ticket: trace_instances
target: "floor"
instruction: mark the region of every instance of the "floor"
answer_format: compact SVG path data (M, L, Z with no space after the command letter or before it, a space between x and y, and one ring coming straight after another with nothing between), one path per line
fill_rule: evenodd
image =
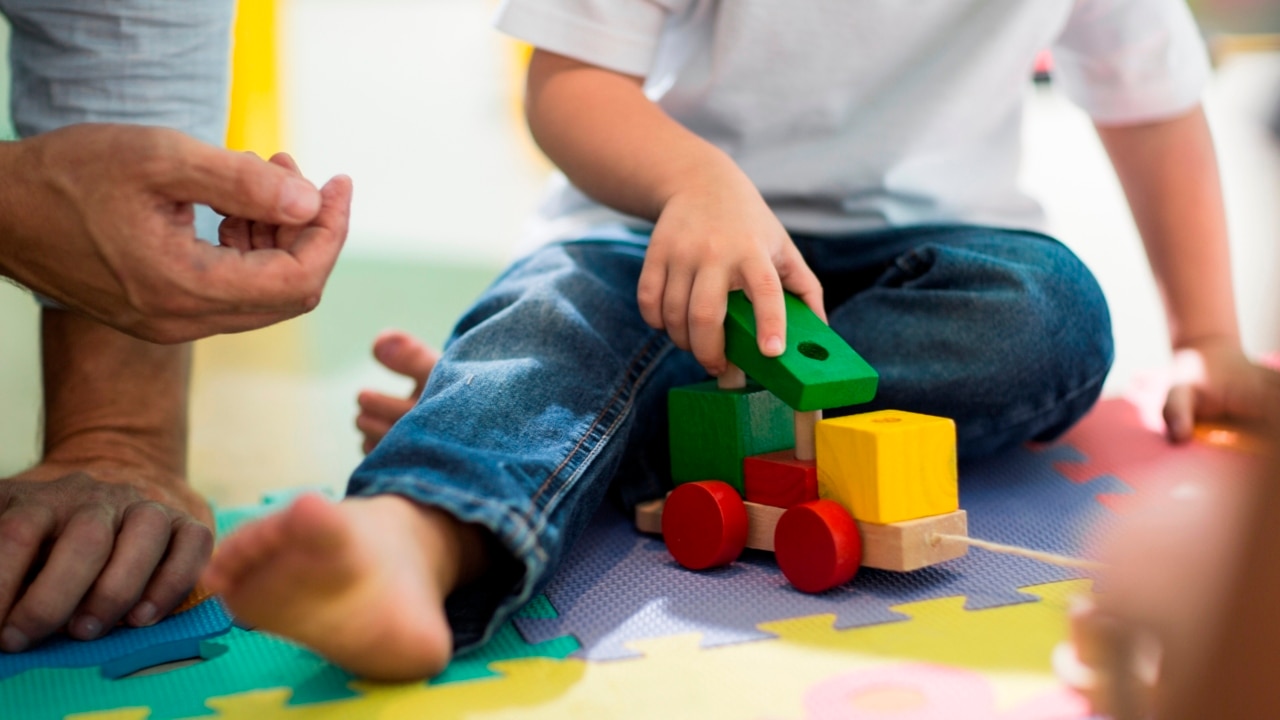
M375 367L366 349L382 327L404 327L439 343L456 317L501 267L537 197L547 169L518 121L517 49L486 27L491 5L470 0L368 0L354 13L351 0L297 0L289 5L284 37L288 145L307 172L318 178L345 171L357 180L352 235L320 309L306 317L254 333L214 338L198 343L192 401L191 482L221 505L251 502L270 489L310 485L339 488L360 458L354 398L361 387L406 390L408 384ZM1086 119L1050 88L1033 91L1028 112L1025 183L1046 202L1056 233L1091 265L1110 299L1117 338L1117 359L1110 388L1121 389L1136 372L1162 363L1169 356L1158 298L1122 197ZM1280 88L1280 54L1253 53L1226 57L1206 98L1220 148L1232 229L1237 289L1246 346L1253 353L1280 350L1277 238L1280 228L1280 149L1263 127ZM36 458L39 407L35 305L17 289L0 283L0 475L16 471Z

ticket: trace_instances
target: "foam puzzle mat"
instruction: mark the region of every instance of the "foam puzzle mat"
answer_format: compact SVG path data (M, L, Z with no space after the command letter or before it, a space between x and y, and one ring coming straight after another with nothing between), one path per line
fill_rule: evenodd
M272 718L652 718L1047 720L1088 717L1083 701L1058 683L1050 670L1050 652L1066 636L1065 613L1071 596L1090 590L1090 581L1076 571L974 549L965 558L905 575L863 569L850 584L820 595L805 595L790 588L768 554L750 552L730 567L696 574L677 567L658 539L637 534L625 517L603 511L547 589L483 649L455 660L444 674L428 683L384 685L363 682L298 646L261 633L207 621L221 611L215 600L145 631L115 634L95 643L56 642L23 661L0 657L0 719L161 720L193 717ZM1227 442L1171 447L1162 438L1150 407L1158 391L1140 386L1134 395L1103 400L1080 425L1052 446L1031 447L961 468L961 506L968 510L971 536L1062 554L1087 555L1091 537L1124 512L1128 499L1191 476L1241 477L1253 456ZM219 511L219 532L284 505L277 496L255 507ZM151 672L128 673L182 655L200 660ZM148 642L169 651L146 655Z

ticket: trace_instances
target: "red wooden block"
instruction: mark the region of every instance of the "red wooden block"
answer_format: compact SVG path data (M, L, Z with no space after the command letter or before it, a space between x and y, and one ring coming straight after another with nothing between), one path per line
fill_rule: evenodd
M720 481L700 481L680 485L669 495L662 513L662 533L669 552L684 567L695 570L701 570L725 565L735 560L746 546L748 518L742 499L731 485Z
M746 499L752 502L786 508L805 502L818 499L817 469L815 461L796 460L793 450L775 452L747 457L744 461L744 480Z
M775 551L778 564L787 579L796 589L810 593L818 593L846 583L854 577L861 563L862 545L856 522L844 508L831 500L817 500L800 504L786 511L779 521L775 534Z

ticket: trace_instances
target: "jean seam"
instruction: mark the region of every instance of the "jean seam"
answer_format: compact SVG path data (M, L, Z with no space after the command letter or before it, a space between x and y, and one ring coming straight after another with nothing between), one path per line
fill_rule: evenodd
M668 354L675 345L668 341L650 356L643 372L639 374L631 384L631 391L627 396L627 400L603 434L596 438L595 444L584 458L575 474L562 484L561 489L547 502L548 512L557 506L576 478L587 470L604 445L617 433L618 427L635 405L636 392L650 377L664 355ZM662 336L662 340L666 340L666 336Z
M622 374L622 381L586 431L561 462L547 477L532 498L534 505L562 471L587 446L588 450L569 477L563 479L558 490L548 501L534 527L535 533L545 526L545 520L552 514L564 492L573 485L572 481L584 472L606 441L617 432L618 423L627 417L627 410L635 403L636 390L653 371L659 360L673 347L666 336L656 333L636 353ZM595 432L612 413L613 417L602 433ZM617 407L618 397L627 397L621 408ZM637 366L643 366L643 370L637 371Z
M649 341L629 364L622 383L580 441L546 481L544 488L586 443L621 393L629 388L628 399L601 437L607 439L626 415L625 409L633 404L636 390L650 376L662 357L671 351L673 345L665 335L655 334L654 338ZM527 572L518 590L499 603L492 617L481 634L479 645L489 640L502 622L532 597L532 591L536 583ZM540 512L538 520L529 532L536 547L539 533L565 493L573 484L572 480L583 472L606 443L597 441L592 447L576 470L548 501L547 507ZM645 369L638 374L634 374L636 367L643 364Z

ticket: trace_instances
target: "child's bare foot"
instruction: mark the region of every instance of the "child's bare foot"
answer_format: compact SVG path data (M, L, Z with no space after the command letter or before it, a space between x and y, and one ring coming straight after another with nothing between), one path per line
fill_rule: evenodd
M397 495L348 499L336 504L316 495L304 495L283 512L244 527L221 544L202 579L209 589L222 595L234 614L259 628L298 641L350 672L376 680L424 679L440 672L450 660L453 639L442 607L449 592L465 578L473 576L483 559L480 531L436 509L420 507Z
M383 332L374 340L373 353L376 359L388 369L415 381L415 387L406 399L367 389L360 392L357 399L360 411L356 421L357 427L364 436L363 449L366 454L370 452L395 423L415 405L439 357L440 353L409 334L398 330L388 330Z

